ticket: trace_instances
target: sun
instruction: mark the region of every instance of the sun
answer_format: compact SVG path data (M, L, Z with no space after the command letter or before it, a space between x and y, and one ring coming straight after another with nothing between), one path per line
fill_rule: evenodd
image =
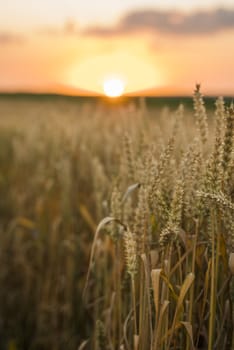
M124 91L125 87L125 85L124 81L118 78L110 78L103 81L103 90L106 96L111 97L118 97L122 95Z

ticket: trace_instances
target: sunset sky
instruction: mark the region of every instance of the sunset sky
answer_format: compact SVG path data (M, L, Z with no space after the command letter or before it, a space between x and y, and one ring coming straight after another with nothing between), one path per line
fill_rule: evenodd
M233 0L187 0L179 1L165 0L161 1L149 0L104 0L100 1L88 0L9 0L1 3L0 12L0 91L26 91L72 93L102 93L104 82L111 78L116 78L123 81L126 93L138 93L145 90L150 94L164 95L191 94L196 82L202 83L205 94L234 95L234 7Z

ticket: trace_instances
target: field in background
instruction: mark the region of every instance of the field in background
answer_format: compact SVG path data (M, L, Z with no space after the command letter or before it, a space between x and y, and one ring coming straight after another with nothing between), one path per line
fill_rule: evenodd
M193 98L153 99L131 98L113 102L103 99L50 96L0 95L0 337L0 347L7 350L30 349L88 349L110 350L231 349L233 345L234 284L232 274L234 270L234 153L234 113L229 99L205 99L206 111L198 86Z
M71 96L52 94L46 94L12 93L0 93L0 101L10 102L23 101L31 101L43 103L48 102L55 102L71 103L75 103L80 106L85 105L95 105L113 107L113 108L134 104L138 104L140 100L144 100L146 104L149 109L156 108L158 109L166 107L173 108L177 108L179 104L183 104L185 108L193 109L193 100L191 96L165 97L140 96L132 97L125 96L112 99L104 96L96 96L98 97L90 96ZM204 96L204 99L207 109L213 109L217 96ZM228 105L232 102L233 98L229 96L225 96L225 101Z

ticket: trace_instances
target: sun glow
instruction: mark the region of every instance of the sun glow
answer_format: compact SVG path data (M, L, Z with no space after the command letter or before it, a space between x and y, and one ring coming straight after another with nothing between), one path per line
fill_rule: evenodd
M116 51L108 54L98 55L91 57L87 57L83 59L78 63L77 57L72 64L61 73L61 80L66 84L75 88L77 87L90 92L114 97L119 95L132 93L136 91L143 91L152 87L159 87L166 84L166 78L165 73L159 62L154 64L143 54L139 56Z
M106 79L103 84L103 90L106 96L111 97L118 97L122 95L124 91L125 87L125 84L123 80L116 78L109 78L111 79Z

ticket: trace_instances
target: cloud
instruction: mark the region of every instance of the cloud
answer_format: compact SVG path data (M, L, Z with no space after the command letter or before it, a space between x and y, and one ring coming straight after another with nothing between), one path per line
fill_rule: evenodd
M38 33L40 34L44 34L50 36L56 36L78 36L80 33L78 24L74 20L70 19L64 23L62 27L47 27L39 30Z
M25 39L25 37L19 34L17 34L9 32L0 32L0 45L10 45L14 44L18 45L24 43Z
M84 34L88 35L104 37L118 35L122 35L136 32L140 30L146 30L161 33L171 33L179 35L212 34L219 31L229 29L234 29L234 9L215 9L217 10L198 11L189 13L185 13L173 10L174 11L148 10L141 10L129 12L113 27L90 27L85 29Z

